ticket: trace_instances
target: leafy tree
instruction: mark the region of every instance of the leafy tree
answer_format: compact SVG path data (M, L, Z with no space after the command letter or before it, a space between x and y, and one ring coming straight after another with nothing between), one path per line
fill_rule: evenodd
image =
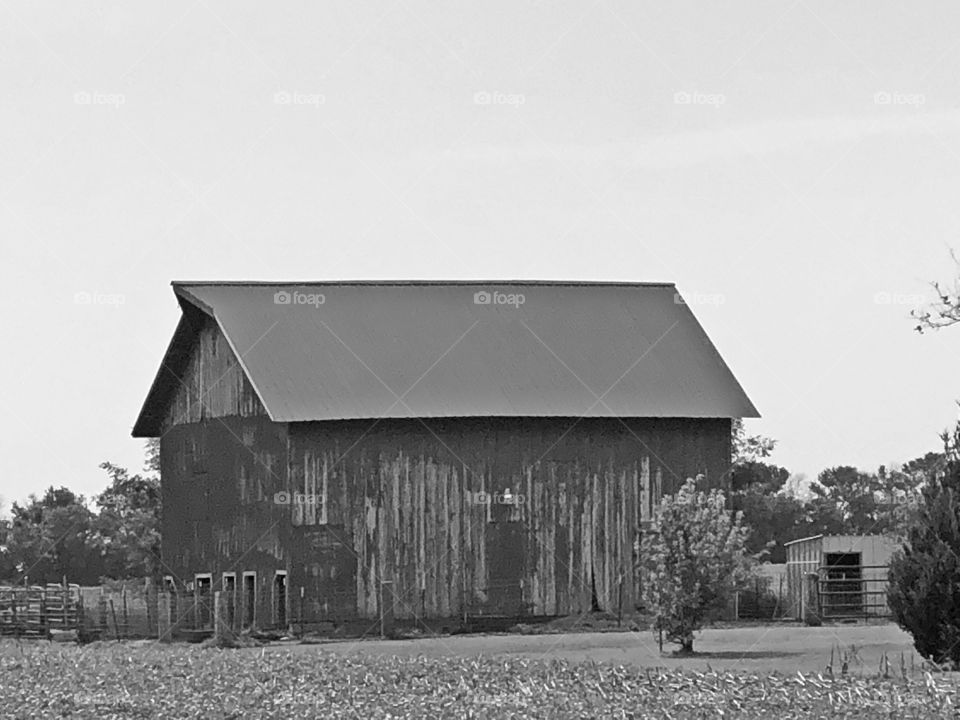
M2 500L0 502L0 579L12 577L15 572L14 562L10 554L9 547L9 536L11 529L11 520L4 516Z
M25 504L12 504L10 521L0 521L0 579L18 583L25 581L37 583L60 582L65 575L69 581L84 584L98 584L102 577L121 578L159 575L160 527L160 486L156 471L159 465L159 444L155 441L148 441L145 474L130 474L126 469L107 462L101 465L110 478L110 485L95 498L96 513L88 507L85 499L65 487L49 487L41 498L31 494Z
M943 471L931 473L922 488L916 520L909 528L903 549L894 555L890 563L888 601L896 622L913 636L916 649L924 657L938 663L948 663L955 668L960 667L960 424L951 435L944 434L946 462Z
M913 476L900 472L889 472L882 466L876 474L863 472L852 466L839 466L824 470L810 487L813 497L809 505L812 530L829 534L878 534L895 532L898 525L899 506L905 505L916 483Z
M31 494L26 504L12 503L12 516L6 538L8 571L12 569L12 582L26 581L36 583L61 582L64 576L74 582L96 583L103 570L101 559L93 541L93 513L87 508L83 498L64 487L55 488L50 486L41 498Z
M755 460L743 461L734 466L731 476L731 491L736 492L747 490L752 488L765 493L775 493L783 490L790 477L790 473L786 468Z
M111 485L95 498L100 512L95 522L97 543L104 560L106 575L114 579L149 576L156 577L160 575L160 486L158 477L147 475L131 475L127 469L106 462L99 465L111 478ZM148 457L147 468L151 464Z
M720 613L735 590L745 587L752 575L753 559L746 554L748 529L742 525L740 513L734 514L726 509L724 496L721 490L697 491L695 482L689 479L676 495L663 498L650 531L644 534L641 546L641 566L644 604L654 613L656 627L665 631L669 641L680 644L680 653L693 653L694 632Z
M159 477L160 469L160 438L152 438L146 440L145 445L146 460L145 461L144 471Z
M801 536L805 515L804 503L786 492L785 487L791 475L786 468L758 461L745 461L734 467L731 477L730 507L733 511L742 513L745 523L751 528L746 547L749 554L758 556L765 555L764 560L776 563L786 562L784 543Z
M776 440L760 435L747 435L742 419L737 418L732 421L732 462L734 466L749 462L755 462L770 456L776 446Z

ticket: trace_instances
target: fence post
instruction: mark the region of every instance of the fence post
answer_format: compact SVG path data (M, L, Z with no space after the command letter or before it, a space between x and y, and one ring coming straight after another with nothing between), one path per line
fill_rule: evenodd
M779 581L779 588L777 598L777 602L774 610L776 617L782 617L784 613L783 612L783 586L784 576L780 574Z
M117 619L113 597L112 594L109 600L109 604L113 621L115 632L117 642L120 642L121 638L120 634L120 630Z
M217 641L221 640L224 636L224 624L221 618L222 607L221 600L221 591L217 589L214 593L214 621L214 636Z
M126 638L129 634L129 616L128 607L125 584L125 581L121 587L121 593L123 617L123 633Z
M171 618L170 613L171 609L170 596L168 592L158 593L157 600L158 641L171 641Z
M806 573L804 577L804 590L802 598L802 615L804 622L810 625L820 625L822 622L820 617L819 598L819 590L818 585L819 577L819 573Z
M391 633L393 629L394 617L394 609L393 586L392 580L381 580L381 636L385 637Z
M97 603L98 615L98 624L105 636L109 629L107 617L107 607L105 595L105 590L101 584Z

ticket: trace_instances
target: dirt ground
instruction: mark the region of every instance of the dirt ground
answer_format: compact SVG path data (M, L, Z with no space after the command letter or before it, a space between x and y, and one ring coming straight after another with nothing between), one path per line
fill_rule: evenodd
M893 624L813 626L773 625L704 630L697 635L694 646L697 657L677 659L670 654L674 647L665 643L663 656L658 649L656 636L649 631L531 635L463 635L404 640L367 640L335 641L314 645L273 645L270 651L319 652L341 655L381 655L443 657L504 656L546 659L559 658L574 662L603 661L642 667L659 667L703 670L707 668L761 672L823 672L829 664L833 647L835 672L840 672L840 653L847 653L850 674L876 675L884 652L888 656L891 672L899 675L901 652L907 669L919 670L922 660L914 651L910 636Z

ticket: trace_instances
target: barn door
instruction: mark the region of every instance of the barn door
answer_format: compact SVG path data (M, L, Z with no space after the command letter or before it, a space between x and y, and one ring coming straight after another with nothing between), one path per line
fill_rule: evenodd
M516 490L505 488L487 494L486 501L488 505L486 539L488 574L487 598L490 613L510 617L529 614L530 609L523 604L523 584L527 569L526 532L523 521L523 508Z

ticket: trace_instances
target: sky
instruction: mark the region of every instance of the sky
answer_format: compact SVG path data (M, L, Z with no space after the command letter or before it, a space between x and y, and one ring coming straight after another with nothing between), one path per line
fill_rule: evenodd
M747 430L778 439L773 461L811 478L826 467L848 464L871 470L940 449L938 435L958 418L960 327L919 335L909 312L932 298L930 280L949 281L958 273L949 252L960 247L960 42L956 2L627 2L385 2L261 3L215 1L0 3L0 304L2 308L0 493L7 505L54 483L91 496L107 485L101 461L142 468L143 446L129 434L179 316L171 280L540 279L675 282L762 415Z

